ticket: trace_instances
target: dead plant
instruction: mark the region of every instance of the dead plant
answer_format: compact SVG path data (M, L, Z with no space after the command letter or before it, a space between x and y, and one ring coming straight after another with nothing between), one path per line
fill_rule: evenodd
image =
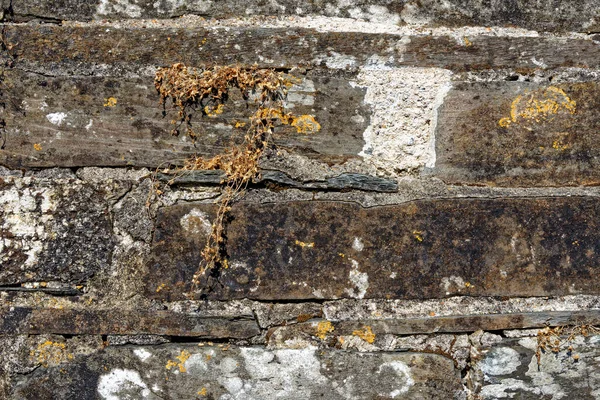
M229 267L225 249L226 239L226 220L233 203L241 197L250 182L255 182L260 175L259 166L260 159L272 145L272 135L277 126L288 125L295 127L297 132L305 134L320 131L320 126L313 116L307 115L296 116L284 110L284 101L288 88L292 86L294 78L281 72L270 69L260 69L255 66L247 68L239 66L215 66L208 68L190 68L180 63L168 67L158 69L155 78L155 86L160 96L161 105L166 106L166 100L170 99L178 112L178 118L170 121L175 126L171 133L178 136L183 130L193 141L200 140L202 133L195 130L192 116L199 111L201 116L214 116L223 112L231 90L238 89L244 100L255 109L249 116L248 128L240 145L233 145L222 153L208 159L201 157L194 157L185 161L182 171L203 170L222 170L225 174L225 179L221 182L224 187L215 219L205 247L201 252L202 260L192 280L192 289L198 287L201 280L209 271Z

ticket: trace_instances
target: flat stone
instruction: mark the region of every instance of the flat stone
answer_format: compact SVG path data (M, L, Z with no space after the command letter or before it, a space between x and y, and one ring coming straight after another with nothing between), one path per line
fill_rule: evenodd
M241 315L234 317L205 317L201 315L161 311L132 310L120 309L98 310L85 310L17 307L16 307L0 310L2 318L0 324L0 334L6 335L27 334L31 335L48 334L79 335L161 335L215 339L230 338L245 339L259 334L260 330L253 316Z
M114 246L109 209L102 189L74 180L53 181L45 179L23 178L0 178L0 259L2 267L0 271L0 285L12 285L29 282L39 282L57 281L65 285L74 285L84 282L99 271L108 267Z
M593 272L598 256L598 200L591 197L537 199L454 199L412 202L399 205L365 208L353 203L316 201L259 204L241 203L234 205L226 228L228 268L213 272L205 278L196 294L213 299L297 300L302 299L373 298L426 299L461 295L484 296L551 296L571 294L599 294ZM209 204L182 204L161 209L158 216L149 265L147 292L150 297L164 299L183 299L191 290L190 282L201 261L200 253L210 232L216 206Z
M571 38L538 37L475 35L466 41L447 35L436 36L356 32L349 26L346 31L322 32L312 28L294 27L269 27L203 26L162 28L153 26L133 28L95 25L69 26L21 24L5 26L6 41L14 45L13 53L16 60L15 67L51 75L103 75L112 74L117 76L181 62L187 65L223 65L236 64L283 68L329 66L338 69L352 69L365 65L381 68L409 66L414 67L437 67L459 72L506 68L527 71L538 70L542 59L545 68L569 67L600 68L600 47L591 40Z
M600 87L598 82L573 83L556 85L515 82L497 83L457 83L450 91L439 111L436 136L436 174L447 182L465 184L490 184L506 186L559 186L598 185L600 181L600 146L600 117L597 111L600 106Z
M369 354L327 350L318 350L315 346L304 349L265 350L259 347L210 346L200 347L194 344L170 344L158 346L110 346L103 350L89 355L77 355L55 366L39 367L34 373L12 376L10 398L45 400L58 396L72 399L75 393L80 393L78 399L145 398L151 399L200 398L231 398L262 399L275 397L283 399L312 399L385 398L406 399L453 398L461 391L460 376L450 359L434 354L408 353L381 353ZM71 350L66 345L65 352Z
M423 26L461 26L466 25L519 27L544 31L598 31L598 3L587 0L572 0L567 3L557 0L535 3L522 0L507 2L491 2L485 3L475 0L452 0L441 3L430 0L418 2L393 2L377 0L360 0L347 3L330 1L312 2L299 4L291 0L279 0L275 3L251 1L242 4L232 0L198 2L194 1L140 0L136 1L97 0L93 1L73 0L66 1L38 2L31 0L20 0L11 2L11 12L4 13L7 20L25 21L37 18L49 21L138 18L172 18L186 14L195 14L210 18L219 18L255 15L284 16L320 16L360 18L374 23L405 24L417 24ZM5 10L10 4L5 0Z
M0 152L0 163L13 168L99 166L143 166L156 168L171 164L181 165L185 159L196 155L209 157L224 151L235 142L240 142L246 132L249 119L255 108L241 99L241 94L233 89L221 115L202 118L199 112L193 114L193 127L200 136L194 144L185 134L173 137L171 120L178 116L169 101L165 108L159 104L159 96L155 88L152 76L118 77L52 77L12 70L5 74L4 84L10 88L2 94L8 98L4 115L7 133L3 148ZM287 108L296 115L313 115L322 127L318 132L308 134L298 133L294 127L276 127L273 144L299 153L332 162L355 158L365 145L362 135L368 124L370 111L362 102L365 90L359 87L352 87L350 79L310 73L302 76L303 83L291 88L288 95ZM329 102L335 102L338 106L325 106ZM361 117L352 119L347 115L356 115ZM355 179L355 185L365 184Z

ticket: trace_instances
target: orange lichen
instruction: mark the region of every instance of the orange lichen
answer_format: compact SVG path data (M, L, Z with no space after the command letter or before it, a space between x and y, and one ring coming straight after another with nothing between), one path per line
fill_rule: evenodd
M34 150L39 151L43 150L42 149L42 147L40 143L34 143L33 146Z
M373 332L371 327L369 326L364 326L362 329L353 331L352 334L359 337L365 341L370 344L374 343L376 335Z
M315 336L323 340L329 333L333 332L335 328L334 328L333 324L329 321L322 321L317 324Z

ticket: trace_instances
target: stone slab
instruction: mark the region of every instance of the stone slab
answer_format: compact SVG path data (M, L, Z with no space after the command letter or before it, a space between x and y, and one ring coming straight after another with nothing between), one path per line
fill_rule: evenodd
M199 347L194 344L169 344L158 346L110 346L103 350L89 355L75 355L56 365L41 366L32 373L12 376L10 398L45 400L53 398L88 400L93 399L133 398L160 399L205 399L228 398L263 399L276 397L282 399L346 399L350 398L373 399L389 398L408 399L454 398L461 389L460 377L451 360L437 354L411 353L356 353L318 349L314 347L302 349L268 350L258 347L213 346ZM69 353L68 344L63 351Z
M449 93L439 111L436 136L436 174L449 183L470 184L487 184L507 186L565 186L596 185L600 183L599 161L600 151L600 116L597 111L600 106L600 86L597 81L553 85L515 82L489 83L457 83Z
M354 203L315 201L270 203L266 204L240 203L233 206L227 230L226 251L230 268L212 272L211 278L205 278L197 294L214 299L298 300L303 299L368 298L426 299L460 295L485 296L547 296L573 294L599 294L595 280L600 241L597 228L600 202L594 197L516 199L450 199L434 201L419 201L390 206L363 208ZM158 216L149 265L147 293L155 299L183 299L190 290L190 281L200 262L200 254L210 230L215 206L208 204L182 204L161 209Z

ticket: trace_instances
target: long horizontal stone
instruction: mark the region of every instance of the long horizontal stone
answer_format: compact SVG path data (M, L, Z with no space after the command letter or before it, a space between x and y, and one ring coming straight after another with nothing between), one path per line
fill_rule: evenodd
M215 299L234 299L285 300L351 298L439 298L461 294L477 296L544 296L580 293L599 294L594 271L600 252L597 247L600 240L597 227L600 204L596 198L574 197L539 199L452 199L433 201L419 201L398 205L364 209L357 204L342 202L290 202L259 204L240 203L233 206L230 222L226 226L226 250L229 268L211 272L196 294ZM182 299L191 290L190 282L201 261L200 253L205 245L216 207L209 204L182 204L161 209L158 216L147 282L148 296L164 299Z
M498 1L485 3L475 0L453 0L442 3L432 0L416 2L393 2L377 0L362 0L345 3L329 1L299 3L289 0L280 0L276 3L268 3L256 1L242 3L232 0L198 2L189 0L176 2L147 0L131 1L95 1L73 0L67 2L22 0L4 1L4 10L10 5L10 12L5 12L5 19L14 20L27 20L35 18L55 20L85 20L107 18L171 18L185 14L198 14L203 16L217 18L253 15L283 15L347 17L360 18L374 23L379 22L394 24L418 24L426 26L448 25L453 26L471 25L490 26L514 26L545 31L598 31L598 2L586 0L572 0L568 2L557 0L535 3L522 0L507 2Z
M0 310L0 335L18 335L25 334L29 335L52 334L75 335L161 335L181 337L190 337L210 339L222 339L226 338L245 339L260 334L260 330L253 316L243 315L232 317L205 317L197 315L164 311L153 311L118 309L100 310L83 310L48 308L13 307Z
M458 71L469 71L502 68L530 71L540 68L540 61L547 68L565 67L600 68L600 46L590 40L554 37L521 37L476 35L459 40L451 36L438 36L370 33L349 31L337 32L321 32L314 29L291 27L263 27L210 26L129 28L109 25L105 26L87 25L80 26L36 25L6 25L5 30L6 41L14 46L12 51L18 66L46 74L117 74L181 62L189 65L218 64L227 65L235 63L280 68L327 66L355 68L365 64L389 67L435 67Z
M600 310L592 310L588 311L562 311L490 314L472 315L457 315L436 317L396 319L378 319L351 321L313 321L272 328L271 335L276 331L277 340L282 342L307 335L317 336L322 333L319 329L325 322L330 329L329 336L347 336L363 331L366 327L376 336L389 334L396 335L406 335L444 333L468 333L480 330L491 331L518 329L544 328L548 326L597 325L600 321Z
M65 166L140 166L155 167L182 163L187 158L197 155L209 157L221 152L242 139L248 128L249 118L256 108L243 101L240 94L233 90L221 115L202 118L200 112L193 113L193 127L200 135L195 144L183 133L176 137L169 133L173 127L170 121L177 118L177 112L169 103L164 109L159 103L159 96L155 88L152 75L126 78L110 77L52 77L15 70L5 72L3 93L7 106L2 113L6 126L6 135L0 155L0 164L14 168ZM275 145L312 157L332 161L356 157L364 145L363 132L369 123L370 109L363 102L365 89L351 85L351 80L339 77L311 73L299 77L303 80L289 90L286 108L296 115L313 115L321 127L320 131L308 134L297 132L296 128L282 126L275 129Z
M109 266L114 245L109 208L102 188L72 180L53 181L44 179L0 177L0 285L13 285L28 282L38 282L58 281L64 286L72 286L84 282L98 272Z
M438 112L436 139L436 174L448 182L464 184L491 184L507 186L543 186L596 185L600 184L600 116L597 111L600 106L600 83L592 81L583 83L541 84L514 82L492 83L457 83L449 92Z
M199 347L194 344L172 344L157 346L110 346L103 350L87 355L73 353L68 343L62 348L51 349L59 354L32 374L16 374L10 377L10 398L45 399L44 393L50 393L60 398L70 398L69 394L77 393L80 399L142 398L155 399L235 398L254 399L314 399L385 398L404 399L453 398L461 390L460 377L451 360L440 355L420 353L379 353L369 354L319 349L312 347L302 349L268 350L258 347L213 346ZM58 364L55 360L65 360Z
M334 177L322 180L306 181L300 181L293 179L283 172L277 171L262 171L256 182L273 183L280 186L312 190L346 190L355 189L367 191L386 192L395 192L398 188L397 182L389 179L381 178L363 174L353 173L344 173ZM225 172L218 170L199 171L186 171L185 173L173 174L157 174L157 179L164 182L169 182L170 185L218 184L221 184L225 179Z

